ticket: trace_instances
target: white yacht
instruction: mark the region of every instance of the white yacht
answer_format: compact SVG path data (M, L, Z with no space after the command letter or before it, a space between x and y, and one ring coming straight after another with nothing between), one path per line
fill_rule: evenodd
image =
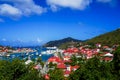
M57 47L55 46L53 47L45 47L48 49L57 49Z

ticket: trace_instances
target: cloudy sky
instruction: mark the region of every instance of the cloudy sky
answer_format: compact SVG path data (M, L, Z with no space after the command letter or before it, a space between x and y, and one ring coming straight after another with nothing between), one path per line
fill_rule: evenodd
M8 42L9 40L9 43L18 41L26 43L37 43L41 44L51 40L61 39L67 37L71 37L82 40L89 39L98 35L120 28L120 0L0 0L0 41L4 42Z

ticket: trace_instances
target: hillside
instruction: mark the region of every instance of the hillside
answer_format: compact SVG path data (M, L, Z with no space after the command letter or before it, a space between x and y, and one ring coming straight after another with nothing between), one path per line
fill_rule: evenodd
M71 37L66 38L59 40L51 41L47 43L44 45L45 47L50 46L50 47L54 46L58 46L57 47L65 49L66 48L73 45L76 47L80 45L81 41L82 42L86 44L91 44L102 43L100 44L111 46L115 44L120 44L120 29L118 29L104 34L102 34L91 39L83 41L71 38Z
M105 45L111 45L109 46L116 44L120 44L120 29L117 29L117 30L103 34L98 36L86 41L85 43L88 44L103 43L101 44Z
M67 38L66 38L59 40L51 41L47 43L44 45L45 47L49 46L50 47L55 46L60 47L66 45L73 44L71 43L83 42L80 40L74 39L70 37Z

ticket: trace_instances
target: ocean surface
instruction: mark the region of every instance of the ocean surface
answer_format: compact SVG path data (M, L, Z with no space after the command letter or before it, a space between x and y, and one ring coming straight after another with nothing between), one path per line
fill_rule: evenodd
M9 58L8 56L0 56L0 60L7 60L11 61L16 58L22 60L27 60L29 57L31 60L35 60L40 57L41 57L43 61L47 61L49 57L50 59L50 57L54 55L52 54L48 54L50 55L46 54L42 55L41 53L42 51L46 51L48 49L44 48L36 47L38 48L31 48L37 50L36 52L24 53L16 53L10 54Z

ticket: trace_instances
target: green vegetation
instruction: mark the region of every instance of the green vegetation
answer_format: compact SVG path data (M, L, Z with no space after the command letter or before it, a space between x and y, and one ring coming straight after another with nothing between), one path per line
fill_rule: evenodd
M80 68L78 69L69 76L69 80L120 80L120 62L119 64L120 60L120 46L114 53L114 57L112 62L103 62L105 61L101 62L99 58L100 57L95 57L85 61L86 62L82 63L79 64ZM76 59L74 58L71 59L75 59L76 62Z
M26 65L25 65L23 61L16 59L11 62L9 61L0 60L0 80L42 80L43 79L41 75L37 74L39 73L37 70L33 69L34 64Z
M50 76L50 80L64 80L63 71L60 69L56 69L54 70L50 70L49 72Z
M120 44L120 29L117 29L117 30L110 32L106 33L96 37L86 41L85 43L88 44L93 44L100 43L104 45L108 45L111 46L115 44Z

